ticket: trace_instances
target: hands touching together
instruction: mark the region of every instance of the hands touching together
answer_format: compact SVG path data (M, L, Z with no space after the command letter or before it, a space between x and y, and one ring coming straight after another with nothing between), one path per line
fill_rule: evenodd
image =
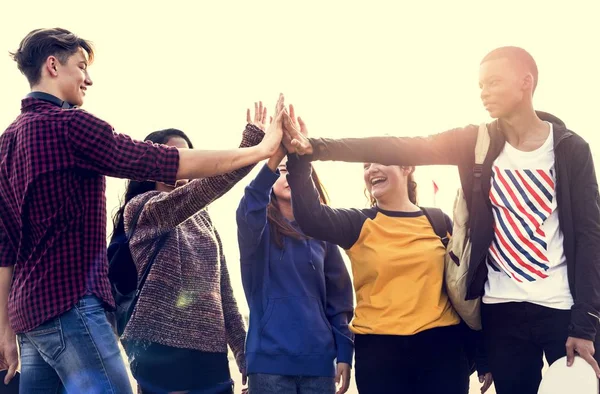
M262 144L266 152L270 153L269 167L274 171L287 153L296 153L300 155L312 154L312 146L307 138L308 133L306 125L300 117L296 118L295 109L291 103L288 108L285 107L283 94L280 94L275 110L274 119L271 116L269 125L267 129L267 109L263 105L262 101L255 104L254 113L254 117L251 116L251 110L248 108L246 118L247 122L254 125L264 131L266 130ZM275 142L279 139L278 144Z

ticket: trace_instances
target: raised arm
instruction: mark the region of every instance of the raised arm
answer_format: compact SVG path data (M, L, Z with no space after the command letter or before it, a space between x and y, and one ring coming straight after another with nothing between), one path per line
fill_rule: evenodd
M195 179L224 174L256 163L273 155L279 147L282 136L282 113L277 113L261 143L255 146L228 150L216 151L193 149L183 149L171 148L147 142L134 141L127 136L115 133L109 124L82 110L78 110L73 113L67 132L67 142L72 153L71 158L73 165L100 173L105 175L142 181L150 180L173 184L178 179ZM283 108L283 96L280 95L277 108Z
M280 176L278 169L279 165L285 156L285 151L281 146L277 152L273 155L263 167L256 177L245 189L244 195L241 200L236 211L236 219L238 231L238 241L240 252L240 259L242 264L256 261L256 259L251 258L259 244L264 231L268 224L267 219L267 207L270 202L271 191L273 186ZM259 107L255 102L255 114L254 123L264 128L264 124L266 120L266 109L262 110L262 102ZM251 123L250 111L248 108L247 121ZM257 114L262 114L257 120Z
M149 200L145 207L140 218L140 222L148 222L164 231L172 229L226 193L252 170L253 164L227 174L195 180L168 193L161 193ZM254 146L260 143L264 135L263 131L248 123L243 133L243 137L240 146L245 147ZM135 207L139 202L132 200L125 210L135 212Z
M295 220L305 234L311 237L333 243L345 249L349 249L357 240L366 217L361 211L353 209L334 209L321 203L318 192L312 180L311 175L312 168L308 159L294 155L288 155L287 169L288 173L287 178L292 194L292 203Z
M322 138L309 138L302 133L299 128L291 127L289 121L284 119L285 134L291 141L292 150L301 155L307 155L311 160L374 163L386 165L457 165L465 159L465 153L472 151L478 128L474 126L453 129L427 137L394 137L390 136L357 138L332 139Z

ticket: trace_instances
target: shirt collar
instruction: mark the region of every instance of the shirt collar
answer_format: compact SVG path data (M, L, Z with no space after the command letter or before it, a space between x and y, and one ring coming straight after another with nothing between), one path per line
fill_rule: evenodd
M51 94L44 92L39 91L29 92L24 101L23 99L24 103L30 98L44 101L52 104L64 109L70 109L75 107L68 102L64 101L57 97ZM22 106L25 107L25 105Z

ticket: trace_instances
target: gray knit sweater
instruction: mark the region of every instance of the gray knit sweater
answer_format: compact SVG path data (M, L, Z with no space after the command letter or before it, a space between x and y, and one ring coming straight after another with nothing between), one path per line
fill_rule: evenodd
M179 348L195 349L200 351L226 353L228 343L234 353L239 367L245 367L244 348L246 330L234 296L220 238L206 209L207 205L223 195L252 170L252 165L225 175L195 180L169 193L152 191L133 198L126 206L124 216L126 232L130 228L133 215L144 201L148 201L145 205L130 243L130 249L139 274L143 271L160 236L165 233L171 231L162 249L158 254L142 290L137 304L122 337L126 340L145 340ZM248 125L243 134L242 147L254 146L262 140L263 132L254 126Z

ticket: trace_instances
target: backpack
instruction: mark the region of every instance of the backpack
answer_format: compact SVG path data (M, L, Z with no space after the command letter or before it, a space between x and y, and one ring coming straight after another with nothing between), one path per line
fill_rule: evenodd
M468 287L467 276L469 269L471 253L471 240L469 236L469 214L462 186L458 191L454 204L452 236L448 241L448 230L443 212L436 208L430 208L424 211L430 221L435 232L440 238L446 247L444 277L446 290L451 303L456 311L465 323L473 330L481 330L481 316L480 311L481 297L467 301L466 296ZM486 124L480 124L475 149L475 162L473 170L473 188L472 193L480 193L482 188L481 179L483 164L490 144L490 140Z
M160 237L147 265L144 270L140 278L138 278L137 268L133 260L129 247L129 243L137 225L140 216L145 204L144 202L137 210L134 215L132 222L131 227L127 233L123 230L114 235L107 250L107 255L109 263L108 277L111 285L111 289L116 305L116 310L109 315L109 319L119 337L122 335L136 305L142 288L150 271L152 265L159 252L162 248L169 234L168 232L164 234Z

